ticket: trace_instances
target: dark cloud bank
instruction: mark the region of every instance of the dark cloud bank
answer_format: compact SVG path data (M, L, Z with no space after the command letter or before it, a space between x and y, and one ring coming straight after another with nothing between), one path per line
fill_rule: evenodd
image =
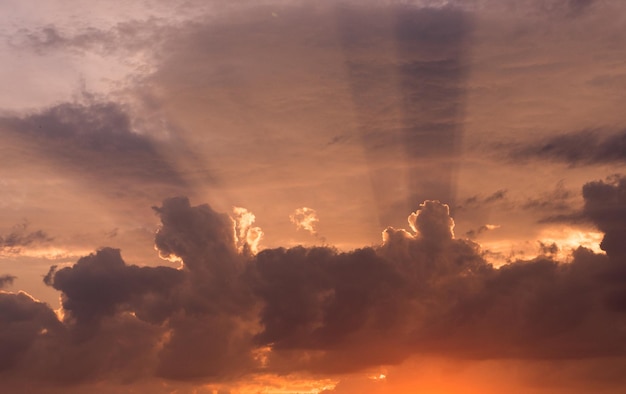
M24 152L18 152L20 156L31 155L34 151L58 167L71 171L77 169L98 179L95 183L114 183L123 178L174 185L185 184L180 175L160 152L158 141L144 134L138 133L133 126L131 117L123 105L110 101L99 101L87 98L86 102L67 102L36 112L20 116L10 115L0 116L0 136L13 142L16 146L20 146Z
M156 377L180 381L226 382L259 373L348 373L383 364L397 364L412 355L430 355L456 359L583 360L610 357L616 360L626 358L626 271L624 242L626 234L626 177L586 184L583 191L585 202L584 213L606 234L601 246L607 254L596 254L582 247L574 251L572 263L559 263L548 257L516 262L496 269L483 259L478 244L453 237L453 224L446 205L428 200L408 218L412 232L387 227L382 245L343 252L327 247L266 249L256 255L238 252L231 219L205 205L193 206L183 197L168 199L155 209L163 224L156 236L156 245L162 257L179 258L185 263L181 270L168 267L141 267L124 263L119 250L105 248L81 259L71 267L51 268L43 281L61 292L63 317L59 319L50 306L21 293L0 292L0 379L10 385L37 383L64 385L101 381L130 382ZM3 275L1 284L10 284L14 278Z

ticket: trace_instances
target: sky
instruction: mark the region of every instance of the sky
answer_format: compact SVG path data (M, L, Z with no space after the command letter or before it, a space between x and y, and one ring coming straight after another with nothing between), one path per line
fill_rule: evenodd
M626 114L626 3L612 0L215 1L185 0L4 0L0 2L0 302L0 388L14 393L325 393L621 393L626 383Z

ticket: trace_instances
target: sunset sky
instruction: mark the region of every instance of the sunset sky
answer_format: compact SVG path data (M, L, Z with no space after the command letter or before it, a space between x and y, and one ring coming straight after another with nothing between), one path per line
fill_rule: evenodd
M1 0L0 17L0 391L16 393L307 393L311 394L404 393L622 393L626 383L626 40L626 2L615 0L371 0L339 1L241 0Z

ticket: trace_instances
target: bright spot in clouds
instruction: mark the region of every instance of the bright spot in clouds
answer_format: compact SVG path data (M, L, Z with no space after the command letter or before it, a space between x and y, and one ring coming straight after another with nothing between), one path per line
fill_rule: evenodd
M317 235L316 225L319 221L319 217L318 219L317 213L314 209L306 207L296 209L289 217L290 217L291 222L295 224L298 230L302 229L307 231L316 237Z
M555 244L557 248L556 257L560 260L564 260L568 258L574 250L580 247L584 247L598 253L604 253L600 248L600 244L603 238L603 233L592 231L582 231L577 229L566 227L560 227L558 228L550 228L541 232L539 238L542 244L547 245Z
M253 227L256 218L254 214L246 209L241 207L233 207L233 215L232 220L233 220L236 245L239 251L244 252L247 248L251 253L256 254L258 251L259 244L263 236L263 232L260 227Z

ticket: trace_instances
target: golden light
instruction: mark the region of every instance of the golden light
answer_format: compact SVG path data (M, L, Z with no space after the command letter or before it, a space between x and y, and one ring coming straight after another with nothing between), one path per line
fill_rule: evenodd
M553 227L542 230L534 241L525 241L503 240L488 241L480 242L481 247L484 252L484 256L495 268L510 263L519 259L528 260L543 256L549 256L560 262L570 262L573 251L579 247L583 247L589 249L598 254L604 254L599 245L603 238L603 233L595 231L586 231L569 227Z
M555 256L560 260L567 260L571 254L571 252L581 246L591 250L597 253L604 253L600 248L600 244L603 238L603 233L594 231L583 231L566 227L552 228L541 231L539 239L545 245L555 244L558 248Z
M233 215L231 219L233 223L233 230L236 248L241 254L246 250L253 254L258 253L259 248L259 244L262 239L264 234L260 227L254 227L252 226L256 219L255 215L253 213L242 207L233 207L232 211Z

